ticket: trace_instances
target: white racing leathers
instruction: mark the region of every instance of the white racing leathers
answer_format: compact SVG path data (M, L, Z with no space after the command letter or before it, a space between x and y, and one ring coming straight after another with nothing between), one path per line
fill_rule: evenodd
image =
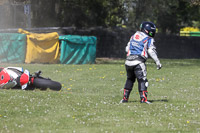
M148 81L146 76L147 76L145 61L147 60L149 54L153 60L154 60L156 64L158 69L162 68L161 67L160 61L157 56L156 49L156 48L153 43L154 43L154 39L143 33L144 32L137 31L130 39L126 47L127 57L126 61L125 62L126 70L127 74L127 78L124 89L125 89L124 94L124 99L127 100L132 89L136 78L138 82L138 89L140 94L141 102L146 102L147 100L147 93Z
M160 61L157 56L156 48L153 43L154 43L154 39L148 36L142 32L138 31L130 38L130 40L127 45L125 51L126 49L127 55L127 59L125 63L126 65L131 66L137 65L141 63L144 63L147 59L149 54L150 56L155 62L157 66L157 67L161 67Z

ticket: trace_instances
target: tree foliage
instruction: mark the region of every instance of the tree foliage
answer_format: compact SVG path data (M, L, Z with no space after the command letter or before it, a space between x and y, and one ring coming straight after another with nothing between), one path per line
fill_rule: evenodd
M200 14L200 6L191 2L192 1L182 0L175 0L177 1L171 0L130 0L127 2L130 9L129 12L129 18L127 22L127 25L134 28L137 28L142 21L151 21L155 23L157 25L159 32L166 33L177 33L181 27L186 26L194 26L194 25L196 21L196 26L200 20L199 16Z
M112 26L116 26L116 25L121 23L121 19L123 18L123 9L121 0L109 0L111 1L103 0L52 0L32 0L33 12L34 17L33 18L35 25L50 25L51 27L51 23L55 25L64 26L74 26L79 28L83 27L102 26L108 27ZM41 20L45 20L46 21L44 24L40 24ZM58 21L56 22L51 22L56 19Z
M74 26L79 28L100 26L107 27L115 27L120 25L124 25L129 28L137 29L142 21L150 21L154 22L157 26L159 32L166 33L177 33L181 27L188 26L200 26L200 1L198 0L136 0L77 0L31 0L32 10L32 21L34 26Z

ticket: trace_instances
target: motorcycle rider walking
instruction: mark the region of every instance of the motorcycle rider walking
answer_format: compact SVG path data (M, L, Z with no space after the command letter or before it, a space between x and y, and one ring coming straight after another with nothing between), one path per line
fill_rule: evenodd
M125 65L127 76L126 82L124 88L123 98L120 102L120 103L124 103L128 102L129 96L132 90L134 82L135 82L136 78L138 82L138 87L140 98L140 102L149 104L151 103L147 100L147 96L148 90L147 92L148 82L147 77L146 64L145 63L148 57L149 54L151 57L155 62L158 70L161 69L162 66L159 59L157 55L156 48L154 45L154 38L156 31L156 27L154 23L150 22L143 22L140 26L140 31L138 31L133 35L131 37L126 47L127 57L125 63Z

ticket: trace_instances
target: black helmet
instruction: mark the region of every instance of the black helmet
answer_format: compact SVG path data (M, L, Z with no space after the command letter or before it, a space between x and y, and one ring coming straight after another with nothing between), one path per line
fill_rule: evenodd
M151 37L154 37L155 36L156 28L155 24L151 22L143 22L140 26L140 30L146 34Z

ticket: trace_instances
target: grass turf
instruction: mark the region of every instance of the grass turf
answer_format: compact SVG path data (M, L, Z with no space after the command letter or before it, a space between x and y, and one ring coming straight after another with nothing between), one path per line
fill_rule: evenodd
M32 73L38 70L43 70L43 77L49 77L54 80L58 81L62 83L62 90L58 92L52 91L51 90L43 91L36 89L32 91L12 90L13 89L0 90L0 132L12 132L16 133L27 132L47 132L51 133L56 132L70 132L94 133L102 132L109 133L111 132L116 133L127 132L125 133L169 132L200 132L200 102L199 98L200 90L199 76L200 70L200 60L167 60L165 59L161 60L163 67L161 70L156 70L156 67L152 60L147 61L147 68L149 84L148 91L148 99L154 104L142 104L141 105L136 82L130 96L129 103L123 104L118 103L122 99L123 87L126 79L126 75L124 65L124 60L113 60L97 59L97 64L89 65L74 65L52 64L1 64L2 67L11 66L21 66L28 70Z

